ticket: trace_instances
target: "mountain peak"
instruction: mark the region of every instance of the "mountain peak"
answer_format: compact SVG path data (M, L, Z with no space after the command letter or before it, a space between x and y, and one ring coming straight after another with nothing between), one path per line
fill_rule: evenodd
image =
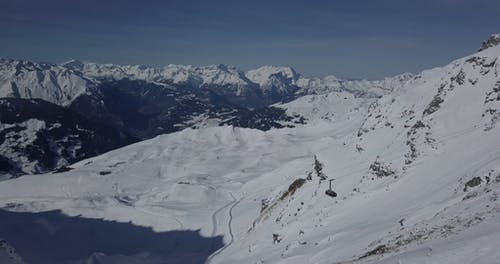
M492 34L487 40L483 42L480 49L478 50L481 51L495 46L500 45L500 34L496 33L498 34Z
M62 66L69 69L76 70L82 70L84 66L84 63L81 61L74 59L72 59L68 61L61 64L61 66Z
M287 76L291 77L297 75L297 73L292 67L286 66L280 66L264 65L266 66L262 66L256 69L250 70L247 72L255 72L271 74L282 73Z
M286 79L291 83L295 83L299 79L300 75L292 68L287 66L263 66L254 70L250 70L246 73L246 77L252 81L262 86L264 86L270 82L270 80L277 78L282 79Z

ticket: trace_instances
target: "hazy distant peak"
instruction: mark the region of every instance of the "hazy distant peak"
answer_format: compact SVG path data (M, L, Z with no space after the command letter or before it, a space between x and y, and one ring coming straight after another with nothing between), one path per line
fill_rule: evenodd
M274 79L286 80L290 84L294 84L301 77L293 68L286 66L262 66L262 67L255 69L247 71L246 76L251 81L263 86L269 85Z
M85 64L84 62L75 59L71 59L73 60L70 60L61 64L61 66L62 66L69 69L76 70L80 70L80 71L84 68Z

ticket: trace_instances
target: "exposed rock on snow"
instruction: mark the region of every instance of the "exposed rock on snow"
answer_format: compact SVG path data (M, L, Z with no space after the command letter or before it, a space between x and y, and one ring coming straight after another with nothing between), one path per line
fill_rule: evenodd
M488 48L496 46L500 44L500 34L492 34L487 40L483 42L480 49L478 50L480 51L484 50Z

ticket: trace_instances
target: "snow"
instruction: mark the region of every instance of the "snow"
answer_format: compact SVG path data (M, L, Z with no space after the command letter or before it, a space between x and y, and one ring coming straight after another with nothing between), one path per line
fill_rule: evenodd
M143 80L151 82L170 82L178 84L188 84L199 87L205 84L216 85L246 85L248 81L244 78L244 74L234 67L222 65L212 65L199 67L188 65L176 65L170 64L164 67L151 67L140 65L125 65L123 66L111 64L84 63L78 69L84 74L95 78L114 79L123 79L125 78L137 80Z
M119 80L124 79L141 80L157 84L173 84L186 85L192 88L201 88L209 86L225 95L244 96L253 96L258 89L264 94L292 95L327 94L333 91L346 91L354 94L359 97L380 97L405 83L413 75L404 74L377 81L357 80L345 80L332 76L321 78L309 78L302 76L290 67L264 66L257 69L244 72L234 67L220 64L205 66L179 65L170 64L163 67L153 67L141 65L126 65L102 64L72 60L59 65L7 59L0 59L0 97L39 98L63 106L68 106L78 97L83 94L90 95L98 92L96 88L103 80Z
M381 80L348 80L340 79L332 75L321 78L301 78L297 81L297 85L301 88L298 93L307 94L323 94L335 91L346 91L360 97L379 97L389 93L394 90L402 86L414 76L409 73L405 73L392 77L388 77Z
M44 64L40 64L27 61L18 61L0 58L0 97L37 98L45 100L63 106L68 105L78 96L92 90L96 86L96 82L82 75L57 65Z
M250 80L257 84L265 90L269 90L276 86L281 93L286 92L291 86L296 85L297 80L299 79L300 75L295 72L295 70L290 67L264 66L257 69L251 70L246 72L246 77Z
M500 44L500 34L492 34L490 37L490 38L483 42L481 47L479 51L481 51L487 49L491 47L494 47Z
M287 114L292 115L299 114L312 122L316 122L320 120L335 121L339 117L345 118L346 115L351 115L366 109L366 107L375 99L369 99L355 98L354 95L348 92L340 91L342 92L334 92L326 94L314 95L305 95L291 102L283 104L277 104L274 106L283 108L287 110Z
M312 122L295 128L273 129L266 132L225 126L186 130L137 143L72 165L74 169L65 173L25 176L0 183L0 206L17 205L9 210L36 212L59 209L66 215L126 222L153 228L156 232L171 230L200 230L201 236L212 237L223 234L225 246L206 259L209 263L498 263L500 259L499 245L500 193L500 129L496 124L495 114L500 110L497 86L500 82L500 46L495 46L453 62L445 67L428 70L416 75L388 80L380 99L358 97L347 91L337 91L324 95L309 95L279 106L292 113L304 114ZM315 156L322 165L322 173L333 180L333 190L339 194L336 198L325 196L329 181L321 181L314 165ZM312 178L296 189L290 184L300 178L305 179ZM273 233L281 240L275 243ZM267 207L261 207L265 199Z

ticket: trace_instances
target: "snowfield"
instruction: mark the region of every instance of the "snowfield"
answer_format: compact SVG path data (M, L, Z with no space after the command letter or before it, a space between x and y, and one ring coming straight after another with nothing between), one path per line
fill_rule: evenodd
M206 249L196 248L177 257L180 263L192 263L190 256L198 251L213 250L204 261L213 263L500 263L500 136L500 129L496 124L500 116L500 46L494 46L443 67L422 72L380 99L362 99L342 91L324 95L309 95L280 106L292 113L300 113L311 121L296 128L272 129L266 132L225 126L194 130L189 129L137 143L72 165L73 170L55 174L36 175L0 182L0 206L11 212L39 212L58 210L69 216L117 221L151 228L156 232L179 230L198 230L203 237L223 236L224 246L215 248L208 243ZM121 256L121 263L140 261L144 254ZM325 195L331 178L336 197ZM11 244L22 258L24 249Z

